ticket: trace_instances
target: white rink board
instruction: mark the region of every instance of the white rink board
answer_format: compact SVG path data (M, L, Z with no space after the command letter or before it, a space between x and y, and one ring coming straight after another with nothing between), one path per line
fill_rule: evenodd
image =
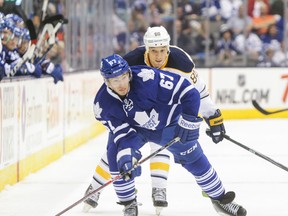
M288 104L288 95L285 95L285 91L288 86L287 78L282 78L282 76L288 75L288 70L284 68L213 68L210 79L211 79L210 87L212 99L220 109L243 109L252 108L251 101L252 99L256 99L261 104L266 107L283 107Z

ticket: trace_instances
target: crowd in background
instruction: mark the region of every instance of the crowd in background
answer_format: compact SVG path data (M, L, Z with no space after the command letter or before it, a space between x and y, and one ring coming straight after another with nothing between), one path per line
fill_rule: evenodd
M128 6L126 0L117 0L115 3L115 12L113 20L116 26L115 33L117 40L115 44L115 49L118 53L122 54L126 52L125 46L127 41L126 37L129 36L130 50L143 43L143 34L148 26L163 25L172 36L173 43L184 49L187 53L191 55L196 62L198 66L205 66L205 59L208 55L213 62L213 66L287 66L287 50L285 50L284 37L285 28L284 27L284 1L280 0L202 0L177 0L177 7L174 11L174 0L139 0L131 1ZM127 13L122 13L130 8L131 12ZM129 32L124 31L127 25Z

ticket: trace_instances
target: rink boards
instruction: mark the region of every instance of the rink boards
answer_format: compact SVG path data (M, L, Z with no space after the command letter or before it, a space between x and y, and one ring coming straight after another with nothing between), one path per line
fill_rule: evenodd
M40 169L52 162L104 131L104 127L99 122L95 121L93 113L93 103L94 97L99 87L102 82L102 78L96 73L84 73L65 76L64 83L58 82L56 86L51 78L35 79L24 80L13 82L0 83L0 97L1 101L0 114L1 118L0 123L0 191L8 184L13 184L21 180L31 173Z
M7 185L15 184L31 173L40 169L63 156L63 155L101 133L105 130L103 126L95 120L93 113L93 98L103 82L98 71L75 74L66 74L63 83L54 84L51 78L16 80L6 81L0 83L0 163L0 192ZM275 115L265 116L254 109L251 103L251 99L256 99L265 109L276 109L287 108L288 81L287 83L288 71L284 68L214 68L212 69L197 69L199 77L205 81L210 90L211 97L215 103L222 111L224 119L275 118L288 118L288 111Z

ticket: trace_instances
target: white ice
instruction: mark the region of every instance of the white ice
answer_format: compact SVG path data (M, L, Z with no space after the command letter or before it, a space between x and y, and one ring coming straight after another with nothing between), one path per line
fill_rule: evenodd
M105 133L98 138L94 139L41 170L29 176L19 183L5 188L0 194L0 216L53 216L65 209L83 197L83 194L91 180L94 169L105 148L107 134ZM200 142L206 154L222 180L227 191L232 190L236 192L236 202L244 206L247 210L249 216L288 216L288 172L242 148L226 140L216 146L205 134L205 123L202 124ZM288 119L263 119L261 120L241 120L225 122L227 133L230 137L288 167L288 140L287 133ZM168 184L168 198L169 206L162 211L162 216L214 216L218 215L214 210L209 199L202 197L200 188L196 184L193 177L179 165L171 162L171 166ZM82 202L62 215L83 216L118 216L123 215L122 210L123 206L116 204L117 200L111 183L102 192L99 202L99 206L88 213L82 213ZM138 202L143 203L139 208L139 216L151 216L155 214L151 199L151 187L149 173L149 161L143 164L141 177L137 178ZM143 158L151 153L148 146L143 146L142 151Z

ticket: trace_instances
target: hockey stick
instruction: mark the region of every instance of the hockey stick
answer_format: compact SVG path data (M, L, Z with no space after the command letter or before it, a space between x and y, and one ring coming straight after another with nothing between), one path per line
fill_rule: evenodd
M47 31L49 35L48 44L49 45L48 47L42 55L40 57L40 46L45 35L46 34L41 35L40 39L37 41L42 41L38 43L40 44L39 45L38 49L35 50L35 53L33 59L33 63L37 64L38 63L45 59L48 53L52 48L56 42L56 34L57 32L60 28L64 21L61 21L57 23L55 27L51 29L51 26L48 30L47 28L48 31ZM45 26L49 25L49 26L53 24L46 24L44 27L45 30ZM36 47L37 49L37 44Z
M93 194L100 191L101 190L112 183L122 178L128 173L138 167L143 163L153 157L160 152L165 149L166 149L174 144L179 141L181 140L179 139L181 138L177 137L175 138L157 150L152 153L148 156L137 162L132 169L127 172L122 172L118 175L113 178L98 188L92 191L74 203L63 210L54 216L59 216L71 209L77 205L85 200Z
M228 136L229 135L223 134L224 138L239 146L256 155L257 156L258 156L279 167L280 168L288 172L288 167L285 166L279 163L267 156L255 150L244 145L237 141L236 141Z
M284 109L282 109L274 111L268 111L264 109L260 106L256 100L252 100L252 103L255 108L260 112L265 115L269 115L283 112L288 111L288 108Z
M36 44L37 42L37 35L34 24L33 23L31 19L27 20L25 24L26 24L26 26L29 31L30 36L32 44Z
M42 9L40 17L40 21L43 21L46 15L46 13L48 5L48 0L44 0L43 2Z
M62 21L64 25L65 24L68 24L68 19L66 18L61 14L55 14L57 15L53 15L46 18L41 22L39 29L41 30L43 27L44 26L48 23L50 23L54 25L55 25L59 22Z
M54 28L52 24L51 23L47 23L44 27L41 33L40 37L39 37L36 45L35 54L37 57L39 54L41 49L39 48L44 45L42 44L46 36L47 33L49 37L48 41L49 45L51 43L55 43L55 34L53 34L54 30Z

